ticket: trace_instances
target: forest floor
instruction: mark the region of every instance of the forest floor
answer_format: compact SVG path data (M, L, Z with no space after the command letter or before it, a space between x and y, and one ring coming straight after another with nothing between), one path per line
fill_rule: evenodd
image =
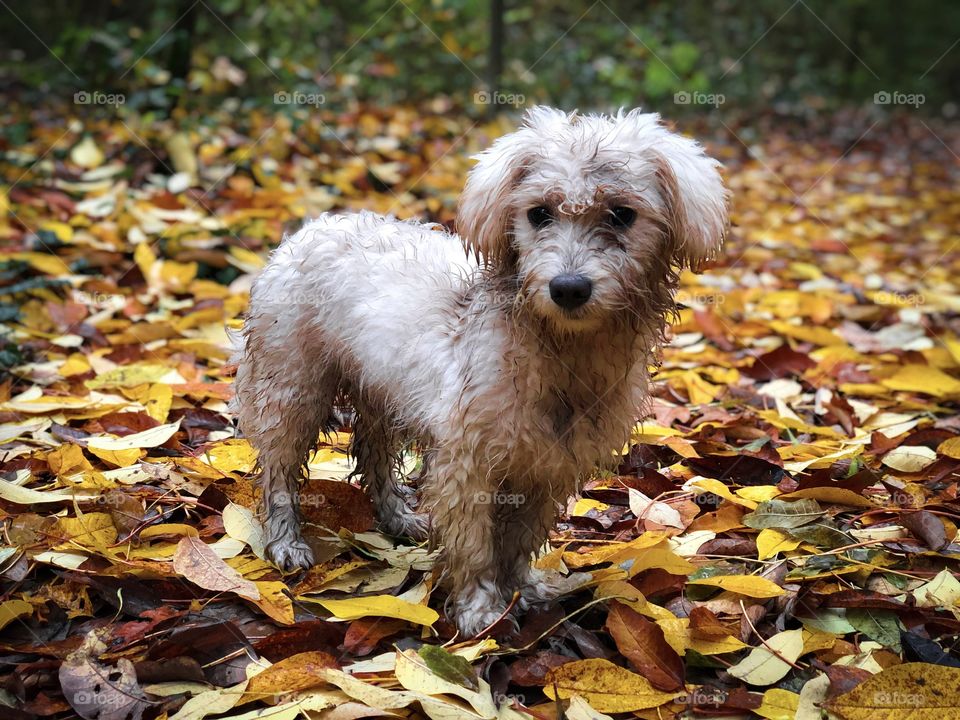
M311 459L304 504L318 565L304 574L284 577L264 560L250 445L237 436L227 406L232 376L226 327L239 327L253 277L285 230L324 210L361 208L451 223L471 153L511 127L508 120L484 122L395 108L345 114L214 116L189 128L130 116L87 121L5 106L0 124L0 316L2 320L0 430L0 714L7 718L355 718L379 715L442 718L670 718L683 713L790 720L960 717L960 498L960 252L960 132L930 122L839 114L814 127L770 118L698 130L723 164L733 197L731 234L723 256L698 275L683 274L678 318L656 379L653 414L639 425L618 474L593 478L568 506L540 565L591 573L592 581L548 610L523 615L515 637L462 639L446 620L429 550L377 534L369 502L348 476L347 432L328 437Z

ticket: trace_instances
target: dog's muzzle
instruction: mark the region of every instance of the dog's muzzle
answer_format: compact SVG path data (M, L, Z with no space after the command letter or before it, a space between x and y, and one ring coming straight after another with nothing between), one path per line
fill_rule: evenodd
M582 306L588 301L592 293L592 281L584 275L563 274L553 278L549 284L550 297L557 305L566 310L573 310Z

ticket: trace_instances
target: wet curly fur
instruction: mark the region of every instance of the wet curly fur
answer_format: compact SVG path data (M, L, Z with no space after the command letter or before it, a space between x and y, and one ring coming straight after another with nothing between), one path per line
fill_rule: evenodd
M537 107L527 113L523 125L478 155L461 199L457 237L437 227L370 214L323 215L283 241L253 286L235 386L240 429L258 450L269 558L284 570L311 566L314 557L301 534L297 486L306 457L338 396L347 396L356 411L353 445L358 470L385 532L422 539L430 535L442 548L441 563L450 591L449 610L462 634L474 635L497 619L520 590L520 608L555 596L563 582L532 569L530 559L544 544L559 507L593 468L611 466L648 398L649 369L656 361L680 268L705 261L719 250L726 223L726 196L716 162L706 156L698 144L665 128L655 114L578 115ZM414 438L429 460L420 487L422 514L412 511L397 488L395 458L399 446Z

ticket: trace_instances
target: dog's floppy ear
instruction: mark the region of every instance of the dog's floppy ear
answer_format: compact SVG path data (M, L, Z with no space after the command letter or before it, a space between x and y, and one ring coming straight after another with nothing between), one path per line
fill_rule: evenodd
M511 211L509 195L524 178L538 151L539 139L545 137L555 125L569 123L568 114L545 107L535 107L526 112L522 125L517 131L499 138L487 149L472 157L477 163L470 172L458 206L457 228L468 252L473 254L484 264L501 264L509 254Z
M521 182L527 171L527 165L531 157L525 130L521 130L499 138L492 146L473 157L477 162L470 172L458 207L457 228L467 251L486 264L500 264L509 252L510 210L508 198L511 191Z
M672 239L672 260L679 266L697 269L706 261L715 257L721 248L728 223L727 204L727 193L720 174L720 164L705 154L701 146L692 139L672 133L656 146L654 152L657 176L666 204L667 219Z

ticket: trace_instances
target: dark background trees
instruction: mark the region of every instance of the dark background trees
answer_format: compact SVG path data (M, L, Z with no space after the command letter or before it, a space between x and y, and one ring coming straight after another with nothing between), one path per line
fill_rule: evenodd
M128 105L160 109L227 96L270 100L276 92L322 93L329 104L357 99L375 103L418 102L442 96L463 107L475 106L475 93L485 90L524 98L526 103L545 101L567 106L658 105L685 91L717 95L741 108L778 103L800 109L840 103L870 103L878 91L923 94L927 111L951 113L960 87L960 4L924 0L909 3L813 0L698 0L687 2L612 0L559 3L550 0L306 0L299 2L244 0L160 0L137 3L117 0L49 1L6 3L0 11L0 86L7 91L81 90L124 93Z

